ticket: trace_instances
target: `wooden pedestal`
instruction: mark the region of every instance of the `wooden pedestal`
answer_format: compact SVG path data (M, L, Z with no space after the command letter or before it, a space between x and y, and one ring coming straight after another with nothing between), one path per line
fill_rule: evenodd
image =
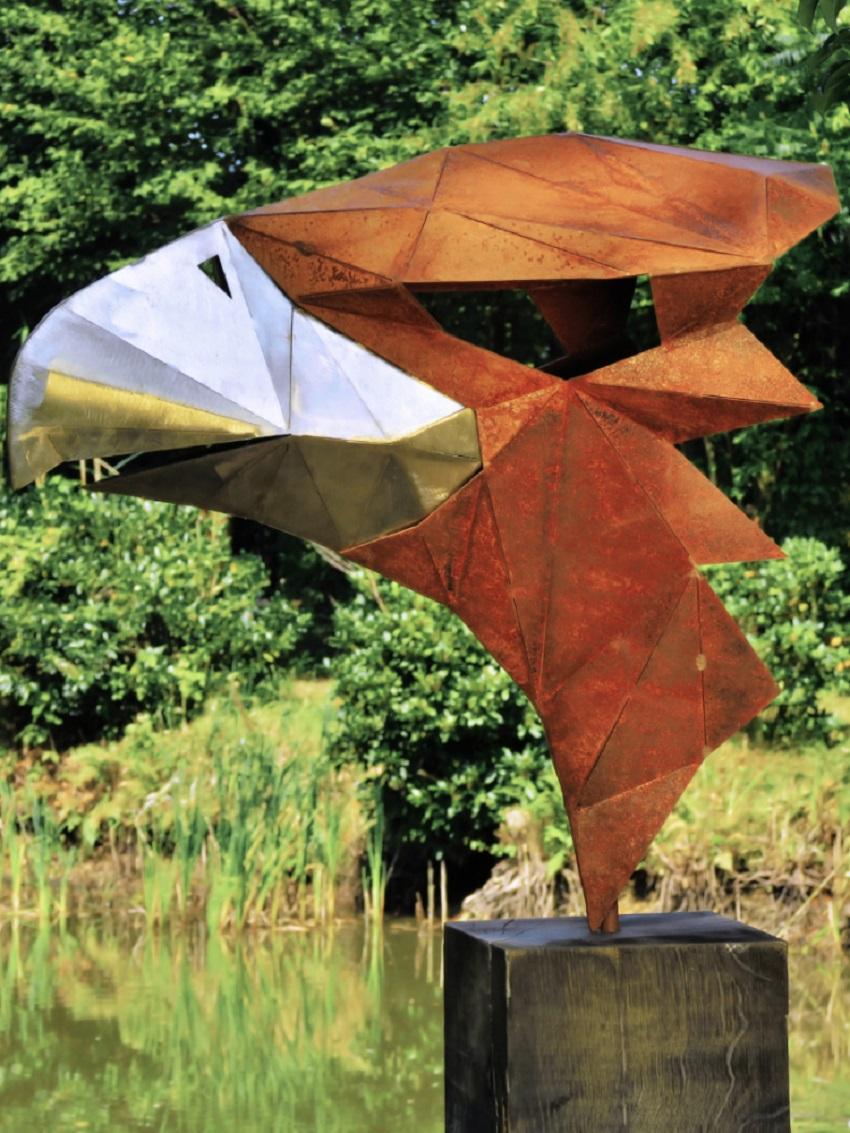
M787 1029L787 956L784 942L732 920L707 913L623 916L619 935L590 935L582 918L452 923L445 928L446 1133L709 1133L788 1133L789 1125Z

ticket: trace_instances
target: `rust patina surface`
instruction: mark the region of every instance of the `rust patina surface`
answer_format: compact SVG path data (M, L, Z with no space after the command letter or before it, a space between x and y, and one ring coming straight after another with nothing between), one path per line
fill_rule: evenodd
M192 237L197 261L215 251L224 289L243 301L262 348L250 374L271 375L249 405L244 367L234 357L232 389L223 378L197 396L205 377L169 347L175 392L149 367L136 390L125 354L114 355L129 375L112 403L102 397L111 377L74 359L83 317L122 339L153 341L120 296L104 299L107 319L91 295L63 315L78 338L64 334L54 312L35 335L18 368L10 442L20 481L63 459L108 454L120 447L121 429L134 437L134 448L218 447L168 465L131 472L101 485L113 491L188 502L258 519L342 550L347 556L453 608L517 682L540 711L570 818L591 928L613 927L618 895L703 758L770 702L775 684L698 570L704 564L780 557L780 549L674 448L677 442L819 408L815 399L740 322L738 316L774 259L836 212L837 198L828 168L570 134L452 147L339 186L230 218ZM446 334L418 300L417 292L510 288L527 290L564 349L545 369L530 368ZM625 327L637 276L649 276L661 345L628 354ZM97 384L86 430L74 423L69 400L86 400L84 385ZM277 299L251 273L259 267L282 293ZM158 279L175 279L165 258Z

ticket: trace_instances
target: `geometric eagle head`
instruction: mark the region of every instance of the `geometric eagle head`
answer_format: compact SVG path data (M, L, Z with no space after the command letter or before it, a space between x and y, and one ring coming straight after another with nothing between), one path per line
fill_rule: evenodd
M427 515L480 467L474 415L460 404L375 355L295 306L247 252L222 220L180 239L80 291L54 309L29 338L15 363L10 398L10 462L14 486L29 482L63 461L98 456L215 447L182 464L179 475L147 467L142 480L166 491L171 480L176 499L246 516L336 549L406 526ZM121 477L121 492L133 492L134 475Z
M453 608L527 694L541 715L568 811L591 929L613 925L618 894L704 758L775 696L773 681L698 569L702 564L775 558L781 551L676 449L681 441L815 410L817 401L738 319L778 256L837 211L835 188L827 167L573 134L468 144L440 150L365 177L214 223L85 288L51 312L24 345L15 366L10 395L9 452L14 483L23 485L64 460L134 454L101 489L202 506L254 519L334 549ZM524 365L446 334L418 299L421 292L525 290L564 351L543 368ZM637 277L649 277L661 344L636 354L624 328Z

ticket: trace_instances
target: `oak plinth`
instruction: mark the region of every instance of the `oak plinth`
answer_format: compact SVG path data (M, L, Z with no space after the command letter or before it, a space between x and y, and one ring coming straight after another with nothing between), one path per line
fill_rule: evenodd
M787 1023L788 993L786 943L735 921L708 913L623 916L619 935L590 934L583 918L455 923L445 926L446 1133L693 1133L786 1133L789 1129Z

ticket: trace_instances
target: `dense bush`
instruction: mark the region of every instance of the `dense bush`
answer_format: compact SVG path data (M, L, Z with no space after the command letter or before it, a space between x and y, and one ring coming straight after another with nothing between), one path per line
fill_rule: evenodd
M354 600L337 608L334 643L338 651L331 664L342 706L329 735L332 753L339 762L361 760L381 779L389 845L418 844L431 857L462 857L464 850L490 848L504 807L514 802L518 783L535 780L546 770L547 758L540 722L524 696L467 629L449 610L396 584L359 576Z
M295 608L309 613L309 621L299 641L297 656L293 660L296 673L303 676L324 676L324 663L329 651L335 605L350 599L352 591L344 561L333 556L331 561L313 545L300 538L266 527L252 520L233 518L230 522L231 545L234 552L248 552L261 558L268 572L271 588L284 594Z
M268 578L261 560L251 554L232 557L225 518L128 498L97 496L69 480L53 476L45 486L14 495L0 491L0 711L6 740L16 736L25 743L62 745L77 740L115 734L141 710L151 713L167 725L198 709L213 686L227 674L235 674L247 692L275 682L309 621L309 613L294 610L285 597L267 594Z
M794 537L782 544L788 558L755 564L732 564L709 568L709 582L747 634L780 685L781 694L755 725L758 734L769 742L787 744L809 740L831 740L836 732L836 724L819 699L824 690L850 691L850 596L842 588L843 565L840 553L815 539Z

